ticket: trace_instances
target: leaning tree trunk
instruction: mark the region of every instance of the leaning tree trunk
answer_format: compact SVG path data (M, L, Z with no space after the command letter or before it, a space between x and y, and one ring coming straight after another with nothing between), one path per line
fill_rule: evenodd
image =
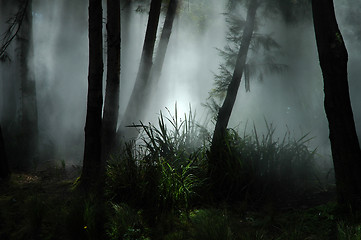
M147 94L146 90L147 88L151 70L153 64L152 60L153 56L160 13L161 7L161 0L152 0L151 3L145 38L138 72L135 84L128 104L119 128L119 132L118 136L127 138L131 138L137 135L137 131L132 128L128 128L125 126L138 122L141 118L141 114L145 109L144 105L140 104L138 100L145 98Z
M21 88L21 122L23 154L22 158L26 161L22 163L24 168L29 168L32 160L36 157L38 150L38 117L36 93L36 85L33 70L32 62L33 57L32 18L32 0L21 0L18 4L25 4L24 9L24 15L22 21L20 30L17 36L17 40L19 45L19 68ZM21 9L21 5L19 5L19 9Z
M130 60L134 54L131 47L132 45L132 41L131 32L132 34L131 25L132 15L135 11L133 8L133 0L122 0L121 3L121 34L121 77L120 82L121 80L120 86L121 84L120 93L120 102L127 102L129 95L129 90L130 82L128 78L130 72L133 65ZM122 117L119 113L118 120L119 122ZM125 107L127 106L122 106Z
M224 162L227 161L226 151L227 147L226 140L226 131L227 127L237 95L244 69L250 44L254 31L256 14L259 4L257 0L252 0L248 8L247 16L245 25L235 67L231 81L228 87L225 99L218 113L217 120L208 157L208 173L214 196L218 200L226 198L238 198L239 192L233 189L231 180L227 178L227 169L223 168L228 164Z
M5 149L3 136L1 126L0 124L0 179L7 179L9 176L10 175L10 171L8 165L6 153Z
M128 69L126 64L130 64L125 60L130 57L132 53L130 51L129 44L130 46L131 39L130 35L131 31L130 26L131 28L131 19L133 11L133 0L125 0L121 1L121 14L120 12L121 18L121 47L122 53L121 57L122 67L126 71ZM124 72L124 71L122 71L122 76Z
M257 0L252 0L249 6L244 30L237 58L234 72L230 83L228 87L226 97L218 113L217 120L213 136L210 152L210 171L214 170L216 169L217 161L222 161L222 155L220 150L224 145L224 140L227 127L237 95L241 80L244 70L246 62L248 52L254 29L255 24L255 20L257 9L259 4Z
M361 153L356 131L350 100L348 83L347 68L348 54L336 20L333 2L332 0L312 0L312 7L315 33L320 64L322 70L324 82L324 91L325 95L324 102L325 110L329 124L329 136L330 140L336 180L338 201L341 206L348 207L352 209L360 209L361 205Z
M101 154L101 137L102 115L102 89L103 67L103 56L102 33L102 0L89 0L89 6L88 10L89 14L89 57L88 80L87 114L86 116L85 131L85 140L83 164L83 168L81 178L81 186L87 191L96 190L98 184L102 173Z
M162 32L157 51L157 54L154 63L154 67L152 68L152 72L151 79L153 84L157 84L159 80L163 66L166 53L169 41L172 31L173 23L175 18L176 12L178 5L179 0L170 0L165 20Z
M106 93L105 97L103 118L102 133L102 160L104 164L113 149L113 145L115 141L117 122L118 118L119 106L120 70L120 48L121 44L120 17L120 0L107 0L107 20L108 18L107 27L107 72Z

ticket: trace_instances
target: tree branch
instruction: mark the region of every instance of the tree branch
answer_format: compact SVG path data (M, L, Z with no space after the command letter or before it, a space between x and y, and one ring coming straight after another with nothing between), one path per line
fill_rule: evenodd
M17 13L7 21L10 25L8 29L2 34L3 36L2 41L2 45L0 49L0 60L4 60L8 57L6 53L6 50L13 40L18 34L21 28L26 11L26 10L28 6L29 0L24 0L25 4L21 4L19 5L19 9Z

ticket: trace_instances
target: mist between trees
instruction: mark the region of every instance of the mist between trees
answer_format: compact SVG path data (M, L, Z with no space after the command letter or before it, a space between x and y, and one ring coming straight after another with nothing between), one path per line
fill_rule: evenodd
M27 121L37 121L39 150L26 160L33 165L43 161L63 159L69 164L81 165L83 160L84 138L84 125L86 117L88 62L89 55L87 1L53 1L33 0L26 14L28 20L24 20L23 29L31 22L28 34L22 29L7 49L0 66L1 80L1 125L8 154L16 158L9 165L21 168L24 160L17 148L24 129L34 129L24 122L28 102L37 105L37 113ZM232 72L232 50L238 51L239 43L231 37L233 31L237 31L237 26L232 26L232 16L238 16L238 28L242 28L247 16L247 2L237 5L235 1L198 0L189 1L178 1L163 64L156 73L141 64L144 53L143 45L147 30L150 1L121 1L121 58L118 133L127 126L141 123L156 122L160 111L172 110L176 102L179 117L188 112L190 106L195 110L198 122L213 132L215 115L209 108L222 103L224 94L215 83L220 75L224 77L231 72L225 71L228 66ZM299 3L293 10L286 4L267 1L257 10L253 35L250 45L245 70L229 122L228 127L252 131L253 123L260 132L268 130L264 120L277 126L276 136L281 138L288 130L297 137L308 133L315 138L311 142L311 147L317 147L320 154L327 157L331 155L328 134L328 126L323 105L323 81L318 58L310 6L306 7ZM349 81L351 101L353 107L357 132L361 127L361 112L358 106L360 86L359 75L360 30L355 20L360 4L356 1L336 1L335 6L338 22L349 53ZM135 107L127 108L139 72L149 70L150 75L159 79L150 81L145 95L136 96L132 101L141 110L133 113ZM155 39L153 52L148 53L148 60L156 65L158 48L170 1L163 1L160 10L158 26L154 26ZM1 1L1 29L4 33L19 12L21 2ZM104 96L107 65L107 10L104 2L103 20ZM36 81L36 100L25 100L24 74ZM24 38L21 34L31 36L27 53L22 53ZM128 122L121 121L134 114ZM25 74L22 66L28 66Z
M117 239L132 233L159 239L178 228L171 225L159 235L156 228L165 226L164 219L177 218L195 237L197 208L227 204L239 203L241 211L264 208L268 203L276 209L293 200L307 200L307 194L319 197L320 190L315 191L315 182L336 196L339 209L350 216L361 209L361 152L358 137L361 133L360 89L361 29L357 23L361 3L356 0L299 0L295 1L275 0L95 0L84 1L3 0L0 4L0 28L1 32L0 67L0 179L11 180L11 172L36 174L50 172L55 175L62 170L65 175L69 169L78 169L78 178L72 177L74 193L68 189L73 209L65 206L63 215L68 217L79 212L75 232L88 239L101 239L106 235ZM28 229L32 236L40 236L45 221L39 218L37 224ZM140 229L120 224L127 210ZM224 218L217 211L203 211L205 220L209 214ZM229 227L225 224L227 240L231 238ZM41 184L49 184L44 176ZM30 203L41 203L35 198Z

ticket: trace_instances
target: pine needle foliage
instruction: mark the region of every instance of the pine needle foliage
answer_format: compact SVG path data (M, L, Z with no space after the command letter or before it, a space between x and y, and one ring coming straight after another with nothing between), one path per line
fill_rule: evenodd
M245 20L237 10L238 1L230 1L230 5L229 12L225 13L228 30L226 37L227 43L223 49L217 49L220 55L225 61L219 65L218 73L214 74L215 81L213 90L211 90L209 100L211 103L205 105L211 107L215 103L219 104L224 100L227 90L232 78L235 65L240 44L243 34L243 30L245 26ZM261 33L256 25L255 31L252 38L250 48L250 56L246 63L244 70L244 79L246 93L251 90L250 80L253 79L264 80L264 76L271 74L280 74L288 69L287 65L277 61L276 56L279 56L281 47L272 36L272 34L267 34Z

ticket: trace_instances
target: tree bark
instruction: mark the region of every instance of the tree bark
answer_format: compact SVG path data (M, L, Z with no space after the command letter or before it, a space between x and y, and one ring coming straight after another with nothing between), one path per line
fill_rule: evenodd
M1 126L0 124L0 179L6 179L10 176L10 172L8 164L8 162L5 149L3 136Z
M222 160L222 152L221 150L224 146L224 140L227 127L237 95L241 80L244 70L246 62L248 52L254 29L256 13L259 5L259 2L256 0L252 0L249 5L247 15L246 22L236 62L235 69L233 73L232 79L228 87L225 99L218 113L217 120L213 136L210 152L209 162L210 166L210 175L213 175L212 171L216 171L217 167L217 162Z
M103 62L102 27L102 0L89 0L89 6L88 10L89 18L89 57L88 80L87 112L85 127L85 140L83 164L83 168L81 178L81 186L87 191L95 189L99 183L99 178L102 174L101 153L101 137L102 115L102 105L103 101L102 92Z
M131 33L130 27L131 19L133 8L133 0L124 0L123 2L122 0L121 11L121 41L122 57L121 55L122 60L121 60L123 68L125 67L125 70L127 70L126 65L123 65L128 63L127 61L123 61L123 59L125 60L131 54L129 51L129 47L131 39L130 38L130 31Z
M331 0L312 0L313 19L319 59L324 81L324 105L329 125L329 136L330 140L336 180L338 201L339 204L352 210L361 208L361 153L356 131L350 100L349 92L347 71L348 53L338 26L335 15L333 1Z
M10 124L13 124L17 114L16 110L18 105L18 98L16 97L16 93L19 89L18 84L18 80L14 78L13 73L15 72L14 68L15 68L14 63L10 61L13 57L14 48L13 44L6 47L6 55L10 58L4 57L6 56L1 57L2 50L0 50L0 84L2 84L2 89L1 96L0 105L2 116L0 120L3 128L5 133ZM3 28L8 30L9 26L7 22L11 16L11 13L14 12L14 9L18 9L18 4L10 0L4 0L0 2L0 24L1 34L4 34ZM1 39L1 44L3 44L4 39ZM0 45L1 49L4 47ZM2 134L6 135L6 133Z
M102 142L102 161L105 162L113 150L115 140L117 123L119 110L119 102L120 80L121 55L120 51L121 41L120 18L120 0L107 0L107 20L108 18L107 27L107 73L106 92L104 104Z
M161 7L161 0L152 0L151 3L145 38L138 72L135 84L128 104L119 128L119 135L126 138L131 138L137 135L137 131L132 128L128 128L125 126L135 123L141 119L141 113L145 109L144 105L140 104L139 100L146 98L147 93L146 90L147 88L151 70L153 64L152 60L154 51L154 48L159 19Z
M23 158L27 161L22 163L26 169L31 166L31 161L35 158L38 153L38 117L36 93L36 84L33 71L33 49L32 26L32 0L19 1L19 9L21 9L21 4L25 4L25 11L20 30L17 36L19 51L19 68L21 87L21 122L22 134Z
M172 31L173 23L175 18L176 12L178 5L179 0L170 0L165 20L161 36L158 47L156 56L152 70L151 80L153 84L157 84L161 75L161 73L163 66L166 53L169 41Z

